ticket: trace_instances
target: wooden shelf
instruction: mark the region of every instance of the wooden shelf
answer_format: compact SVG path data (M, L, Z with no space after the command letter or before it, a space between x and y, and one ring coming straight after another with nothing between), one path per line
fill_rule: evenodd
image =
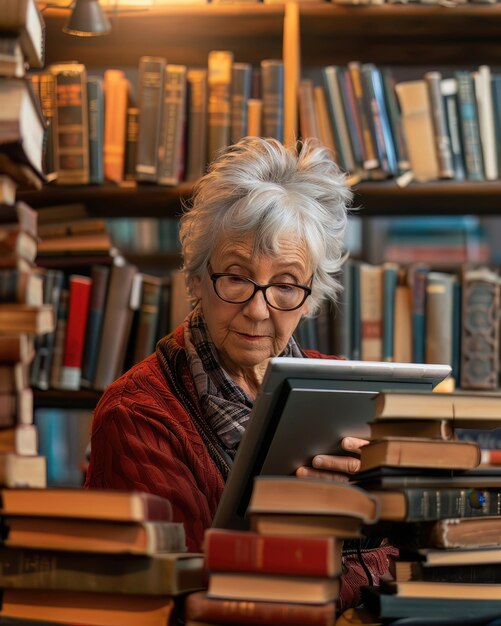
M428 183L413 183L404 188L399 188L394 181L360 183L355 188L354 206L361 208L360 214L364 216L385 216L408 214L467 214L471 213L489 215L501 214L501 181L487 182L472 182L440 181ZM181 212L181 198L188 199L193 187L191 183L184 183L177 187L142 186L127 188L112 186L85 186L65 187L49 186L38 192L21 192L18 197L37 209L46 206L69 205L76 202L85 205L88 217L126 218L157 217L155 218L178 217ZM72 215L69 207L67 215Z
M321 66L330 63L343 64L354 59L392 65L464 65L466 58L473 64L501 62L499 35L501 28L501 4L468 4L451 7L404 4L373 6L344 6L321 2L301 5L301 51L303 66ZM208 51L215 49L228 49L234 51L236 60L257 65L263 58L278 58L282 56L283 5L259 4L207 5L183 5L140 9L124 8L109 11L112 27L110 35L96 38L78 38L64 33L62 29L69 16L68 9L46 9L43 14L47 27L46 62L51 63L67 59L78 60L92 67L121 66L136 66L142 54L166 56L170 63L181 63L191 66L206 66Z
M257 64L264 58L280 58L282 54L282 36L284 9L283 5L208 5L157 7L140 9L122 8L108 11L112 28L110 34L102 37L88 38L75 37L64 33L62 29L68 19L69 11L64 9L47 9L43 14L46 24L46 64L68 59L74 59L93 67L104 67L112 65L127 66L137 66L140 57L144 55L167 56L169 63L180 63L192 66L206 66L209 51L216 49L235 50L237 60Z
M354 205L362 209L358 212L363 216L437 215L475 214L480 215L501 215L501 181L485 182L471 182L441 181L426 183L412 183L404 188L399 188L393 180L388 182L362 183L356 186L355 191Z
M184 183L176 187L166 187L151 185L141 185L129 187L118 187L113 185L91 186L63 186L51 185L44 187L41 191L27 192L19 192L18 198L26 202L32 207L37 208L52 206L76 204L84 204L89 217L123 218L121 217L178 217L181 211L181 199L188 199L194 186L190 183Z
M97 404L101 396L101 391L83 389L72 391L52 389L45 391L34 389L34 405L35 409L40 408L51 408L78 409L88 409L93 410Z
M301 5L301 51L303 66L321 66L329 63L342 64L355 60L395 66L408 65L442 65L463 66L467 63L475 64L486 63L497 64L501 59L501 47L499 43L499 33L501 29L501 5L484 5L472 4L449 7L412 4L389 4L377 6L346 6L323 4Z

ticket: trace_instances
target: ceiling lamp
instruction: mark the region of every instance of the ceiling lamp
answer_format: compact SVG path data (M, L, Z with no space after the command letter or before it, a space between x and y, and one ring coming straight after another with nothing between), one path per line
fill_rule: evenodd
M75 36L88 37L104 35L110 32L111 28L110 23L106 15L103 11L98 0L75 0L71 14L67 24L63 29L64 32Z

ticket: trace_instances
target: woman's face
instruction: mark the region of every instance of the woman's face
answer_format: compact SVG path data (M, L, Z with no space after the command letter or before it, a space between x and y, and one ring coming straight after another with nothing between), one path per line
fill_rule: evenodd
M268 306L262 292L257 292L251 300L242 304L233 304L225 302L218 297L214 290L208 271L194 286L195 294L200 300L210 335L223 365L230 373L252 368L265 367L269 358L280 354L286 346L307 306L307 300L298 310L288 311L279 311ZM253 238L240 241L223 240L210 259L210 271L214 273L231 273L249 277L261 285L278 282L308 285L312 275L312 268L305 246L294 240L285 240L281 242L279 255L252 256Z

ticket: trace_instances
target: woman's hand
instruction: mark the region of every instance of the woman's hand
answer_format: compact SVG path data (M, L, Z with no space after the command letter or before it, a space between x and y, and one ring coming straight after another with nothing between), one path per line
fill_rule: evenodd
M301 467L296 470L296 476L301 477L314 477L340 481L341 482L348 482L353 474L360 470L360 460L352 456L318 455L312 459L312 467ZM343 450L351 453L360 454L361 448L369 443L368 440L352 437L346 437L341 440L341 446Z

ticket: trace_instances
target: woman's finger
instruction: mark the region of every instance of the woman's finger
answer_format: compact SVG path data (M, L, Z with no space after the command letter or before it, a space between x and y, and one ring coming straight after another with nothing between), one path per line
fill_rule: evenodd
M332 472L339 472L349 474L351 474L359 471L360 467L360 461L357 457L347 456L318 455L313 458L312 465L316 469L326 470Z
M330 480L340 482L349 482L349 477L345 474L341 473L337 473L330 471L325 471L319 470L309 467L301 467L296 470L296 476L301 478L306 477L320 478L324 480Z
M341 445L342 449L347 451L354 452L360 454L362 447L366 446L369 442L368 440L354 437L346 437L341 440Z

